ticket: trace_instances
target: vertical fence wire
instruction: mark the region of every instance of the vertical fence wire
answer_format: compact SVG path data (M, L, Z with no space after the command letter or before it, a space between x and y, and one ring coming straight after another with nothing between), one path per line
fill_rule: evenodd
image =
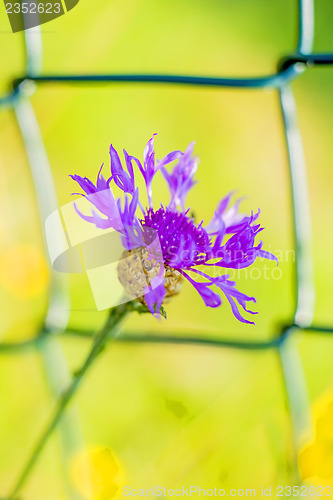
M58 206L57 198L51 169L36 116L29 98L20 97L15 100L13 107L19 128L25 147L38 203L41 226L43 227L46 219ZM41 358L47 383L54 399L58 399L73 380L59 339L56 335L43 337L37 345L37 349ZM68 280L66 275L55 272L50 264L50 286L47 309L44 321L44 328L60 333L66 329L69 317L69 295ZM64 480L68 497L73 500L81 500L74 489L68 476L70 456L77 450L83 447L83 440L80 422L77 408L73 407L65 413L59 425L59 433L62 457ZM27 66L36 67L41 65L39 45L35 36L41 36L38 32L32 35L34 42L33 46L28 42L29 36L25 35L27 62ZM18 482L18 486L25 481L30 469L24 469ZM46 252L46 240L44 243Z
M57 197L51 167L44 144L38 121L29 97L18 95L13 104L13 109L26 151L38 205L41 226L44 230L45 219L58 207ZM72 378L62 346L56 335L51 336L43 336L37 346L44 370L45 378L53 399L58 399L71 383ZM84 442L77 408L73 407L63 415L59 424L58 431L61 448L64 482L67 495L72 500L81 500L81 497L74 488L68 474L71 456L77 450L84 447ZM51 279L48 297L48 303L44 321L44 328L53 330L60 334L68 326L70 302L68 277L64 274L56 273L50 264L49 266ZM26 71L38 74L42 68L43 50L41 28L38 26L24 32L24 45L26 64ZM28 476L30 468L25 467L20 475L16 485L18 490ZM45 251L47 254L47 249L44 232L43 231ZM29 88L25 92L29 95L34 89Z
M278 90L283 121L288 158L294 227L294 239L296 251L296 268L294 272L294 285L296 297L294 316L294 323L301 326L309 326L313 321L315 301L315 295L311 227L311 215L307 182L306 164L301 134L297 120L297 114L296 105L292 89L290 84L286 84ZM298 474L297 459L297 452L301 447L305 437L312 427L311 411L304 372L297 343L299 339L291 334L279 347L279 353L282 373L290 412L294 445L295 470ZM312 51L314 36L314 7L313 0L299 0L299 29L298 52L305 54Z

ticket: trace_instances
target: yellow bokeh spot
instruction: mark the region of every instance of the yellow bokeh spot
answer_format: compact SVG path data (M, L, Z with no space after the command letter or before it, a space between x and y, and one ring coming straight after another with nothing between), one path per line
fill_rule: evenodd
M25 299L31 298L45 292L49 282L49 273L46 260L41 250L34 246L25 244L16 244L8 247L0 254L0 282L2 286L12 294L20 298Z
M120 479L120 467L112 452L108 448L102 447L91 447L81 451L74 456L71 462L70 469L70 474L75 488L88 500L112 500L118 492Z
M313 440L305 445L299 454L298 460L301 477L304 479L315 478L321 480L333 480L333 393L331 392L323 396L315 403L313 411L315 420L315 435Z
M329 394L331 395L325 397L325 398L321 403L317 410L316 427L316 434L318 437L322 437L326 439L330 438L333 442L333 394Z
M333 453L328 444L324 441L315 441L302 449L299 455L299 466L302 479L307 479L313 477L320 477L326 479L333 478Z

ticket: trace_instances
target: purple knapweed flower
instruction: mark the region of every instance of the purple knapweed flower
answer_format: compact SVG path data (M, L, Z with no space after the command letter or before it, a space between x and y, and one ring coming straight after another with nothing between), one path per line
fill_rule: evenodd
M238 269L250 266L259 257L277 261L276 257L267 251L262 250L262 242L255 244L256 235L263 230L257 222L260 212L248 216L238 212L239 199L231 205L232 192L221 200L210 222L205 226L203 221L197 225L186 208L186 196L196 182L193 178L198 166L198 158L192 156L194 143L190 143L185 151L173 151L158 162L155 157L154 144L154 135L145 146L142 163L138 158L131 156L124 150L125 169L115 148L110 145L111 175L106 181L99 170L96 186L88 179L75 175L71 176L80 186L89 200L98 211L92 209L92 215L87 216L76 210L83 219L94 224L99 228L113 228L121 233L125 253L134 256L133 262L144 268L146 281L141 291L141 301L146 304L152 314L158 315L162 305L167 298L178 293L180 280L186 279L197 290L207 307L217 307L221 305L221 296L212 289L214 288L223 293L230 304L234 315L239 321L254 324L240 314L239 307L249 314L257 314L247 308L247 303L256 302L254 297L248 296L238 291L235 282L230 280L228 274L221 274L222 269ZM172 196L168 205L153 206L152 182L159 169L167 183ZM133 164L137 167L145 181L148 203L148 207L144 208L145 204L136 186ZM118 271L120 281L133 284L137 275L134 268L129 267ZM110 187L112 182L124 192L124 200L114 198ZM171 172L166 169L167 165L177 161ZM220 270L220 274L216 272L208 274L208 270Z

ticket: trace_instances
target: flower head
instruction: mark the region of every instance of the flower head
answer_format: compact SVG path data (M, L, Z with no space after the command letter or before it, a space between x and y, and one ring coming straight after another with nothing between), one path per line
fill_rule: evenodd
M100 228L113 228L121 233L124 250L130 259L123 259L119 264L118 270L119 278L127 293L134 295L147 305L152 314L159 314L160 306L171 296L179 292L181 281L186 280L195 288L208 308L221 306L221 297L213 288L226 297L236 318L245 323L254 323L242 316L239 309L251 314L256 314L247 308L247 303L256 300L238 291L235 282L231 281L228 274L210 275L207 270L239 269L250 266L259 257L277 261L276 257L267 251L262 250L262 243L255 244L256 236L263 230L257 222L260 212L248 216L237 212L241 198L229 207L233 193L229 194L220 201L211 221L205 226L203 221L197 225L190 214L190 208L186 209L186 196L196 182L193 178L198 166L198 158L193 156L194 143L190 143L184 152L177 150L170 153L158 162L155 157L154 135L148 142L144 150L143 163L137 158L130 156L124 149L125 169L117 152L111 144L110 150L111 166L111 177L106 181L99 171L96 186L88 179L75 175L71 176L81 187L90 201L98 211L92 209L92 215L85 215L78 211L82 218ZM157 171L161 172L168 185L171 194L169 204L154 207L152 184ZM145 180L148 207L144 208L144 199L135 184L134 163ZM120 198L115 201L111 189L112 182L124 192L124 202ZM165 167L172 162L176 162L171 173ZM144 271L139 279L138 267Z

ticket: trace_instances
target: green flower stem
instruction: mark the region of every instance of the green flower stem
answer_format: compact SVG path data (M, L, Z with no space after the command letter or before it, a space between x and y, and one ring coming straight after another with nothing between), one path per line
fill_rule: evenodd
M54 412L49 422L32 452L19 477L9 497L9 500L14 499L23 486L30 473L35 465L49 438L63 416L64 412L76 393L84 377L93 363L105 347L108 341L115 338L117 334L119 325L129 312L138 309L134 302L130 302L112 309L106 323L99 333L95 336L92 347L81 368L76 372L70 385L63 393L59 400Z

